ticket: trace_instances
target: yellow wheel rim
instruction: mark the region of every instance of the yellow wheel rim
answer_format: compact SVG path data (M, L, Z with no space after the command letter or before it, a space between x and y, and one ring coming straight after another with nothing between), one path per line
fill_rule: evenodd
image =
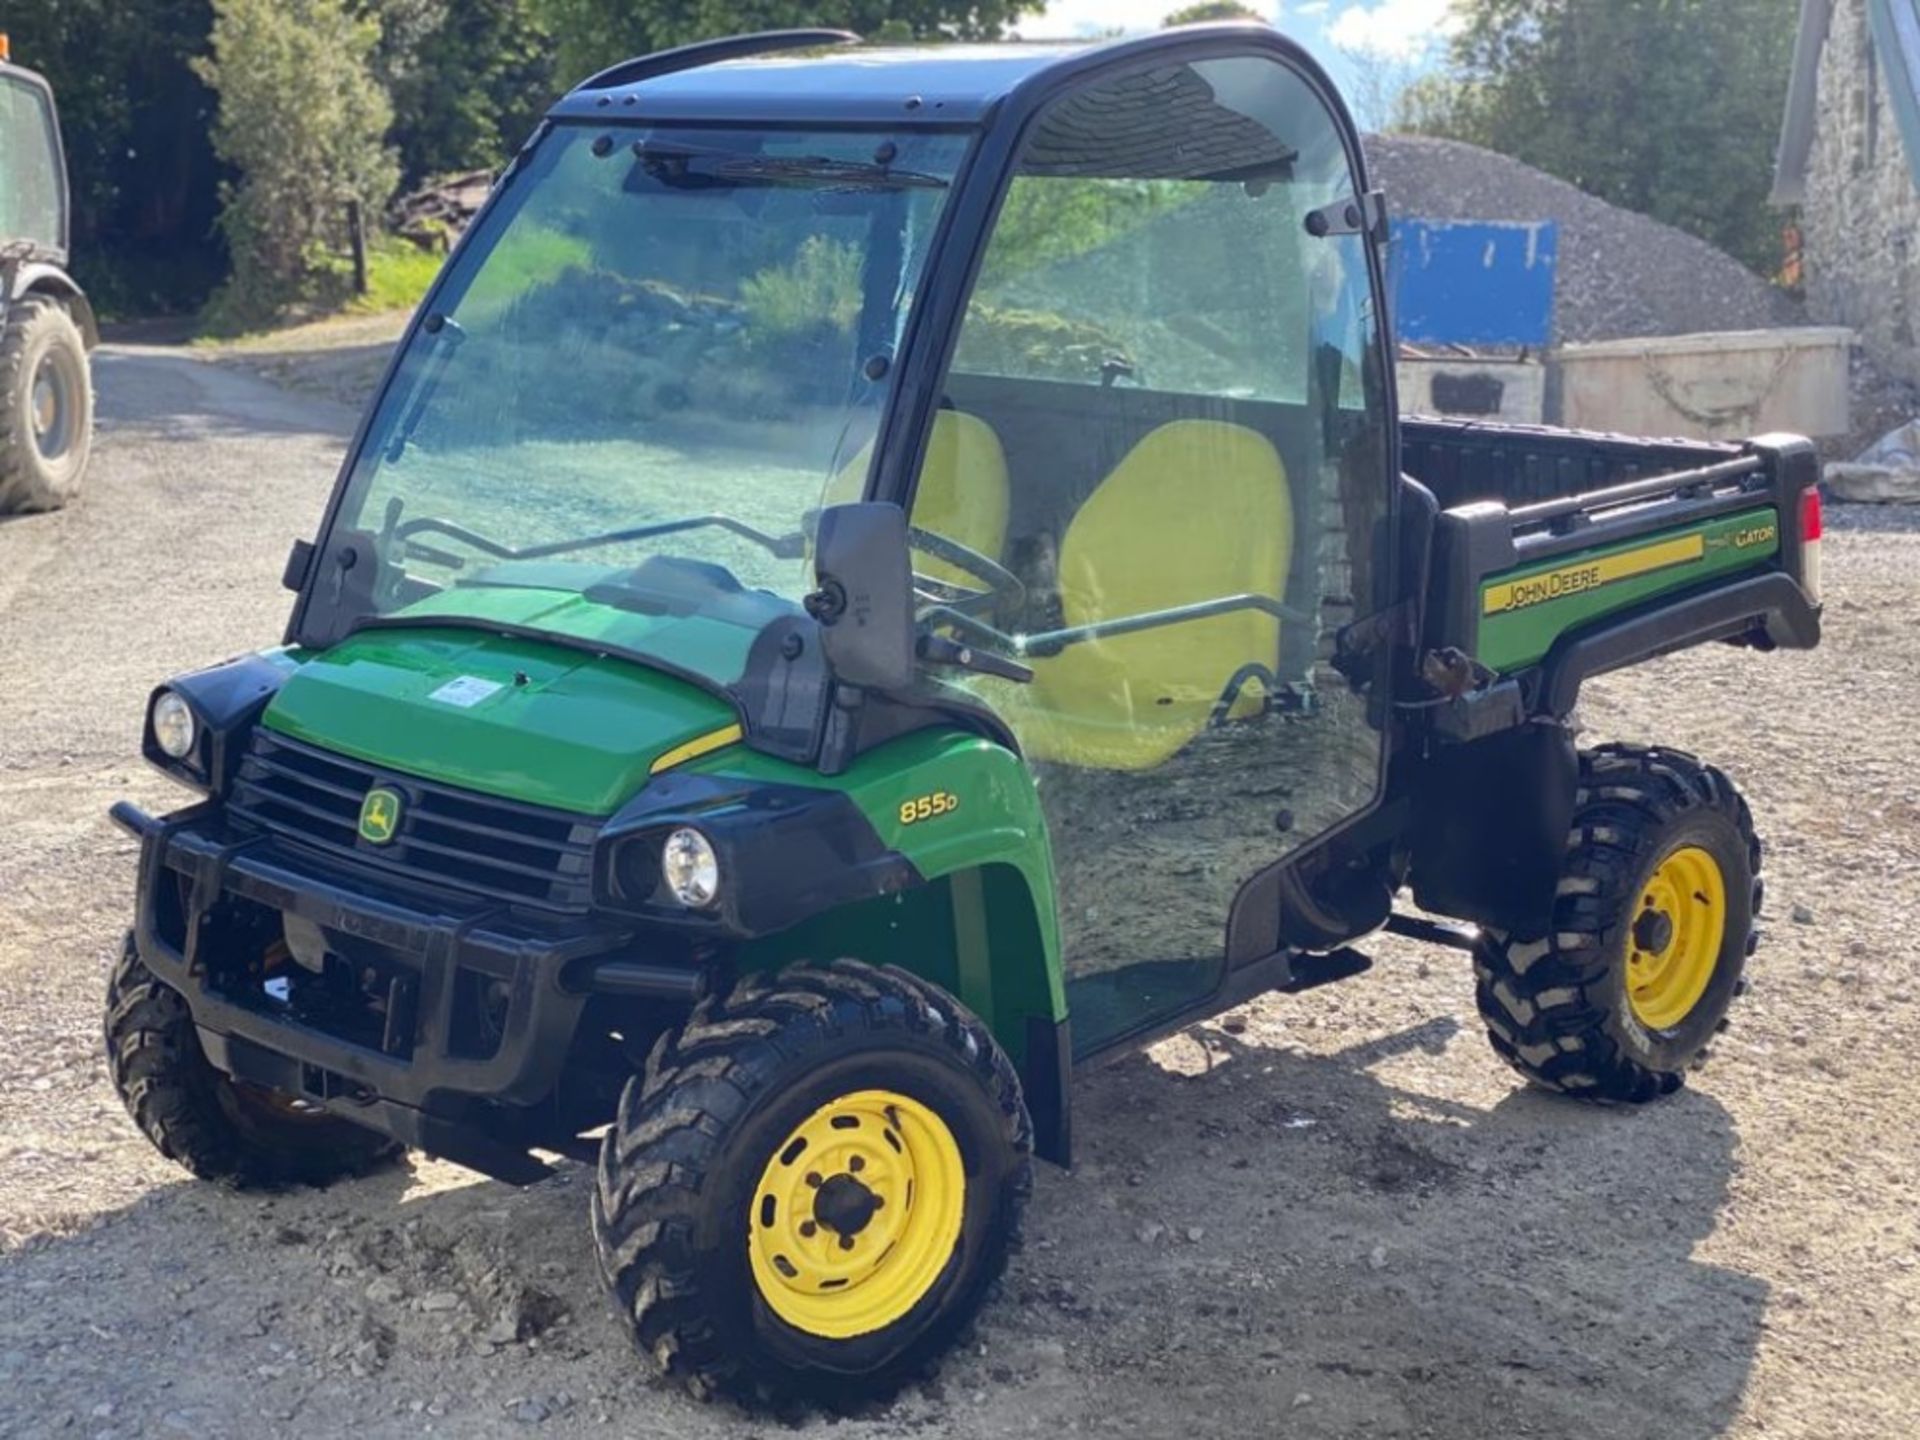
M1717 861L1705 849L1684 846L1664 859L1650 878L1633 921L1628 944L1628 995L1635 1016L1650 1029L1667 1030L1681 1023L1704 995L1716 970L1725 934L1727 912L1725 880Z
M751 1269L762 1298L783 1321L813 1335L842 1340L880 1330L905 1317L937 1281L961 1239L966 1175L960 1150L949 1128L931 1108L894 1092L870 1090L846 1095L816 1110L788 1136L769 1161L754 1192L747 1239Z

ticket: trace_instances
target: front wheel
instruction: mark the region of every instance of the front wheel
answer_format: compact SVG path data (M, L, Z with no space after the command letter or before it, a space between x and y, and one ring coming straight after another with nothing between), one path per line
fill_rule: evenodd
M725 998L704 1001L684 1027L661 1038L643 1075L630 1081L603 1145L591 1213L604 1273L639 1350L659 1370L702 1396L721 1391L748 1400L865 1398L885 1394L933 1359L973 1317L1015 1245L1031 1179L1031 1126L1014 1069L980 1021L949 995L903 971L843 961L747 978Z
M1757 940L1754 924L1762 902L1761 849L1746 802L1725 774L1679 751L1608 745L1583 755L1575 815L1548 935L1527 938L1486 930L1476 952L1478 1003L1495 1050L1531 1082L1584 1099L1643 1102L1678 1090L1725 1022Z
M110 978L104 1027L109 1077L133 1120L157 1150L198 1177L245 1187L299 1183L322 1185L367 1171L399 1155L401 1147L391 1139L273 1092L238 1082L214 1068L204 1055L186 999L147 969L129 934Z
M77 493L92 444L93 396L84 339L66 309L49 297L31 294L0 313L0 514L58 510Z

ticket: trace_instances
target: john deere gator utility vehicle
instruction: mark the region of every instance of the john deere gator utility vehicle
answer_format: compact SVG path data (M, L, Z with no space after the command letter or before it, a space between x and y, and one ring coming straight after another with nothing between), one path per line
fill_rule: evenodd
M1073 1066L1272 991L1298 991L1365 970L1354 943L1383 928L1469 948L1493 1047L1531 1082L1584 1099L1643 1102L1676 1088L1728 1011L1753 941L1760 849L1739 792L1720 771L1668 748L1577 750L1569 716L1587 677L1701 642L1807 648L1818 638L1815 457L1792 437L1727 447L1397 419L1381 271L1386 224L1349 115L1317 65L1268 27L1224 25L1088 47L870 49L831 31L753 35L623 63L566 95L511 166L421 308L347 460L316 537L293 548L286 645L168 682L152 694L144 754L203 798L164 819L116 807L141 844L137 920L112 980L106 1027L114 1077L158 1148L207 1178L329 1180L413 1146L516 1183L538 1179L554 1154L598 1154L591 1220L610 1288L645 1357L701 1393L847 1395L881 1390L930 1360L979 1306L1017 1238L1034 1156L1066 1164Z
M98 338L91 306L67 271L69 219L66 171L51 90L42 76L11 63L8 37L0 32L0 514L57 509L78 491L91 447L93 401L87 352Z

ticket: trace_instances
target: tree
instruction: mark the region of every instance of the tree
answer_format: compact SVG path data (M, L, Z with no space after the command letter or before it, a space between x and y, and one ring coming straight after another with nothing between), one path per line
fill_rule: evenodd
M392 105L369 69L381 34L378 21L351 14L345 0L214 0L212 55L197 62L196 70L220 97L213 139L216 151L239 175L224 187L220 225L232 251L233 271L216 302L221 323L243 325L264 321L293 301L338 299L349 202L357 201L367 216L377 218L398 182L397 164L383 141L392 118Z
M1413 87L1404 98L1399 126L1464 140L1505 153L1563 178L1613 203L1654 216L1709 240L1765 274L1779 263L1778 221L1767 206L1773 157L1789 74L1798 9L1797 0L1458 0L1463 25L1452 41L1445 77Z
M1337 52L1346 63L1350 76L1343 88L1343 96L1360 129L1368 132L1391 129L1411 130L1422 128L1410 121L1416 113L1416 98L1422 88L1437 83L1421 58L1403 58L1373 49L1337 47Z
M394 105L391 139L399 151L403 182L411 187L430 175L499 166L525 139L555 95L552 39L527 0L369 0L369 13L379 18L382 32L373 67Z
M210 238L217 209L218 166L206 136L215 101L189 65L203 48L211 18L211 0L10 0L0 11L0 28L11 32L14 60L45 74L55 89L73 194L73 268L100 308L114 312L196 304L219 278L224 261L217 241Z
M1163 28L1211 22L1247 20L1266 22L1268 17L1237 0L1201 0L1201 3L1191 4L1166 16L1163 22Z
M844 29L870 36L904 40L997 40L1021 14L1043 9L1043 0L614 0L612 0L529 0L555 39L555 71L566 86L630 56L711 37L762 30L819 27Z

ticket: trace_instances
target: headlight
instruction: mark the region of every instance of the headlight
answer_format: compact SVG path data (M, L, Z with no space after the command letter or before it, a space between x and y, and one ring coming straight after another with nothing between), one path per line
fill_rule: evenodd
M162 751L172 759L183 760L192 754L197 736L197 726L192 708L177 692L167 691L158 698L153 707L151 721L154 737Z
M693 908L705 908L713 904L718 894L720 876L717 858L710 842L698 830L682 828L669 833L662 850L661 868L663 879L670 893L683 905Z

